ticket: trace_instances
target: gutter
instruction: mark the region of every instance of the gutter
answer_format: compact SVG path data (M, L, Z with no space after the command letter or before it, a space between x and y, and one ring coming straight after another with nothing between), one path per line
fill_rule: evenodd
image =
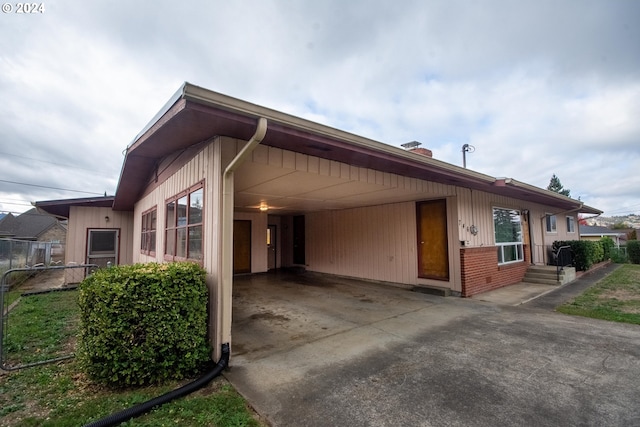
M231 334L232 312L231 307L233 279L233 228L234 206L234 173L263 139L266 133L268 124L267 119L260 117L254 134L224 170L222 178L222 211L221 226L222 232L221 263L220 267L221 277L220 291L217 296L218 318L219 322L218 331L218 342L231 342Z
M496 179L494 177L467 169L436 159L418 155L391 145L328 126L255 104L197 86L186 82L180 90L183 99L207 106L221 109L248 117L259 117L268 119L271 124L325 137L341 143L356 147L367 152L374 152L399 159L408 160L417 164L425 164L449 174L460 176L465 178L479 181L487 185L493 185Z

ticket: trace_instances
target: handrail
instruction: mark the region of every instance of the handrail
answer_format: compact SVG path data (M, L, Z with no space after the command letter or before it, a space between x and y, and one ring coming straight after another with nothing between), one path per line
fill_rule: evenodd
M560 246L554 254L555 262L556 260L556 265L557 281L560 281L560 271L562 271L564 267L572 264L571 247L567 245L563 246Z

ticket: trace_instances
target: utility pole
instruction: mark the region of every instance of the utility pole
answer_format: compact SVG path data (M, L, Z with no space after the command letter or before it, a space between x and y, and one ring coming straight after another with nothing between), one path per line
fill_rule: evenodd
M469 152L471 153L475 151L475 147L471 145L467 144L464 144L462 147L463 161L463 167L466 168L466 153Z

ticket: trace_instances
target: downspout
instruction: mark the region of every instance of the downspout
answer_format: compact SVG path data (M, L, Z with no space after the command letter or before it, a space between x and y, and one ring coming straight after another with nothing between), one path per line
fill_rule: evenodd
M219 288L220 292L217 296L217 301L219 326L217 326L218 334L218 343L231 343L231 332L232 312L231 308L233 277L233 228L234 206L234 173L263 139L267 130L267 119L260 117L255 133L224 170L222 178L222 194L223 192L221 226L222 230L221 255L221 283Z

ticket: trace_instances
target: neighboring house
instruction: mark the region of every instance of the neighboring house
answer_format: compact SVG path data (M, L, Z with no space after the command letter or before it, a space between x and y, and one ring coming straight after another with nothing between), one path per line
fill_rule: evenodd
M626 243L626 233L621 230L616 230L610 229L606 227L600 226L592 226L580 225L579 229L580 233L580 239L583 240L598 241L604 237L609 237L614 241L616 248L618 248Z
M17 216L10 213L3 217L0 221L0 237L9 238L18 240L33 241L54 242L64 244L66 237L67 229L58 219L48 214L39 212L35 207Z
M214 348L231 340L232 274L267 272L274 268L302 267L309 271L419 287L437 287L465 297L519 282L531 264L547 264L549 246L556 240L578 240L577 218L579 213L598 214L602 212L576 200L508 178L496 178L431 158L430 150L405 150L230 97L186 83L128 147L115 196L38 202L36 206L54 215L69 219L66 262L129 263L156 261L193 260L205 267L210 291L210 334Z

